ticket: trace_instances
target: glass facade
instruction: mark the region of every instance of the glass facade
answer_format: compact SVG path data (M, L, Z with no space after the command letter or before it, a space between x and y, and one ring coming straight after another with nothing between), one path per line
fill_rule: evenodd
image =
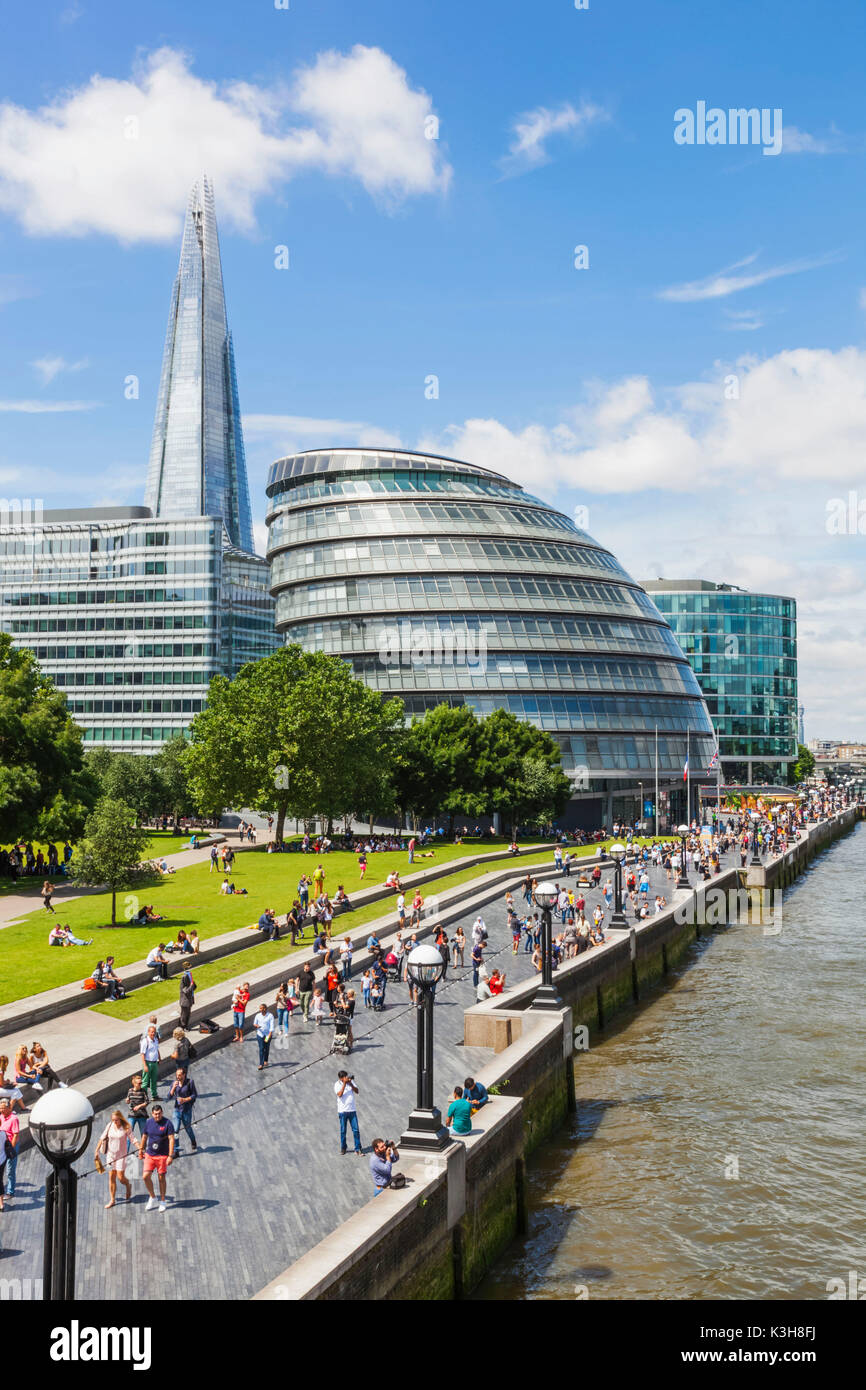
M447 458L387 450L345 449L298 454L275 462L269 476L268 555L277 626L287 641L343 656L358 677L385 695L401 695L410 716L443 702L470 705L480 716L502 707L550 732L562 748L564 769L574 777L577 798L595 801L595 823L609 815L613 792L653 781L656 763L667 782L682 772L688 731L693 758L709 758L716 743L701 689L670 628L654 603L611 554L565 516L503 476Z
M645 586L671 626L696 675L719 736L720 757L726 776L750 780L768 768L775 775L761 780L785 780L788 763L797 760L797 602L792 598L755 593L706 581L661 581L647 581Z
M185 224L178 272L173 288L148 471L145 502L154 516L187 517L210 515L222 517L232 544L247 553L254 550L250 504L232 340L227 323L216 218L211 187L206 177L192 189Z
M220 516L189 520L147 519L145 508L129 508L145 516L109 519L97 509L69 520L50 512L37 524L0 526L0 629L9 633L16 645L32 649L42 670L66 696L68 706L87 742L116 748L133 744L150 751L182 732L205 704L209 681L214 674L234 675L245 662L270 654L281 644L274 629L266 560L229 548Z

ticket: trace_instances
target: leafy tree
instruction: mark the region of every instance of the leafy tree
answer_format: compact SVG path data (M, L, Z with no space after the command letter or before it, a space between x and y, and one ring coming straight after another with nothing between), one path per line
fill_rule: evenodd
M404 812L411 811L414 823L441 814L448 814L452 825L456 813L473 817L483 813L488 800L479 769L479 742L481 726L471 707L464 705L453 707L443 704L427 710L422 719L415 719L400 742L396 756L394 778L397 801Z
M165 743L156 758L156 768L160 783L162 796L161 809L170 813L176 823L180 817L192 814L194 807L185 759L187 740L182 735L172 739Z
M398 729L403 725L402 701L386 700L354 677L344 660L321 653L307 653L294 644L243 668L233 680L216 676L210 684L207 708L193 720L189 745L183 756L193 797L200 810L212 815L230 805L277 812L276 838L282 837L286 815L302 820L325 817L331 827L334 819L352 809L370 809L371 800L381 799Z
M798 757L793 769L793 780L795 784L807 781L814 776L815 768L815 756L804 744L798 744Z
M123 800L132 807L139 821L156 814L163 808L165 792L159 769L157 758L153 756L106 750L95 750L87 755L88 766L97 778L101 796L114 800Z
M148 835L136 825L136 813L133 807L121 800L102 797L86 821L83 839L75 849L70 865L70 877L78 885L107 887L112 893L111 925L116 926L116 893L152 879L152 871L141 863Z
M97 785L85 770L81 731L67 712L64 697L42 673L29 649L15 648L8 634L0 633L0 842L19 838L58 838L77 835L97 797Z
M479 739L479 774L481 778L488 810L499 812L514 834L521 821L534 821L543 815L553 819L562 812L571 795L571 785L561 768L560 748L548 733L502 709L497 709L481 721ZM539 763L548 771L544 775Z

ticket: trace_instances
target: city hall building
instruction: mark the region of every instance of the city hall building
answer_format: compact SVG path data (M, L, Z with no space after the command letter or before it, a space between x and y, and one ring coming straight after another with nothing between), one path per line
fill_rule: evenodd
M671 626L696 675L718 734L723 780L732 783L789 783L798 754L797 613L795 598L751 592L735 586L700 580L655 580L643 584Z
M500 707L550 732L560 746L564 768L575 788L566 820L589 828L622 816L651 819L658 771L660 826L684 814L683 768L688 748L694 763L708 763L716 746L713 728L697 680L666 619L614 556L564 515L496 472L448 458L393 450L353 448L301 453L275 461L268 476L268 556L277 627L286 641L344 657L358 677L387 696L400 695L410 717L442 702L470 705L480 717Z
M147 751L182 733L205 704L209 682L214 674L233 675L246 663L278 649L266 561L254 553L251 515L232 342L227 324L213 195L206 179L193 188L186 216L179 268L173 289L143 506L44 511L31 504L0 508L0 629L34 652L42 670L64 694L87 744Z

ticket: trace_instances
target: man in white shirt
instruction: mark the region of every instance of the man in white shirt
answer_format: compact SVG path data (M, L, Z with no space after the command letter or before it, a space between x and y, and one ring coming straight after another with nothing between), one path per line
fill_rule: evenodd
M486 939L487 933L485 924L480 914L475 920L472 927L472 942L473 946L482 942Z
M397 899L397 911L399 923L401 928L405 925L405 894L401 891Z
M273 1014L265 1004L261 1004L254 1020L254 1025L257 1038L260 1059L258 1069L262 1070L268 1066L269 1050L271 1041L275 1027L275 1020Z
M347 1153L346 1137L347 1125L351 1126L354 1143L354 1153L361 1156L362 1151L356 1108L356 1098L358 1090L353 1078L344 1070L340 1070L334 1089L337 1100L337 1108L340 1130L340 1151L343 1155Z
M141 1061L142 1089L145 1093L149 1090L154 1101L158 1098L157 1081L160 1056L156 1025L150 1024L140 1039L139 1048Z

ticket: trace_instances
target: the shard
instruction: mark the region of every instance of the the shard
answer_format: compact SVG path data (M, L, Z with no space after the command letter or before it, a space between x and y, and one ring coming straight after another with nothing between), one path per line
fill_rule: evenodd
M155 516L174 517L221 516L232 545L245 552L253 553L252 521L231 334L228 329L212 186L205 177L192 188L184 228L179 267L173 288L150 456L145 501Z

